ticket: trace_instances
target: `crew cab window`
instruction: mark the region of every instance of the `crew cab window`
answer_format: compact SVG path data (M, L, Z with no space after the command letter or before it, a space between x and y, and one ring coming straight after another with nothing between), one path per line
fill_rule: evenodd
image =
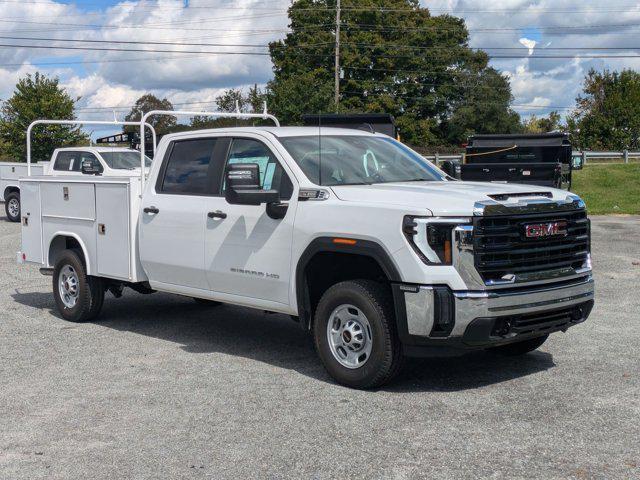
M74 151L62 151L57 154L54 166L54 170L59 171L70 171L79 172L81 168L80 152Z
M280 199L285 200L290 199L293 191L293 186L291 181L282 167L268 147L259 141L251 139L233 139L228 157L227 164L247 163L253 163L258 164L260 172L260 184L263 190L277 190L280 194Z
M203 195L211 192L211 184L208 173L216 142L216 138L206 138L175 141L170 149L169 156L163 168L162 184L158 190L164 193L191 195Z
M76 165L78 166L74 165L74 171L81 171L82 164L85 160L89 160L100 167L98 171L103 172L104 169L103 169L102 165L94 154L90 152L81 152L80 155L80 162L74 162L78 164Z

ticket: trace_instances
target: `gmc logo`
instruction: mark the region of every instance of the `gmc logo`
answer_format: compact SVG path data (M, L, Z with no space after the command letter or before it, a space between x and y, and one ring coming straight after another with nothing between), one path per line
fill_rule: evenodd
M566 236L567 232L566 227L568 222L564 221L557 221L545 223L524 225L526 238L539 238L555 236Z

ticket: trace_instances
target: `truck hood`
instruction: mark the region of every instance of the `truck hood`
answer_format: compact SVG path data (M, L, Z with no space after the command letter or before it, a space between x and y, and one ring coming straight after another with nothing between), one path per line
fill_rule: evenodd
M361 202L371 204L381 204L402 206L413 209L429 210L434 216L473 216L475 202L495 200L491 195L512 194L519 194L518 200L525 198L521 194L532 193L531 197L535 197L542 193L553 194L553 200L564 200L569 193L563 190L528 185L476 182L448 181L427 181L423 182L406 182L363 185L354 185L332 186L331 188L339 200L350 202ZM504 203L513 203L513 197Z

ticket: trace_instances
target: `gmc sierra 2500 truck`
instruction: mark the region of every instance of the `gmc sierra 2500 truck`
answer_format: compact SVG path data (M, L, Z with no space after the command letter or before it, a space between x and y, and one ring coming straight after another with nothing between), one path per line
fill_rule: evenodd
M53 275L52 290L58 310L64 319L76 322L92 320L99 315L107 290L118 296L126 286L144 294L160 291L191 297L214 305L221 302L288 314L313 335L319 357L330 375L338 382L354 388L372 388L388 382L399 370L403 356L418 356L486 349L513 355L526 353L540 347L550 333L566 330L587 319L595 299L590 257L590 226L584 202L574 194L551 188L508 184L469 183L453 180L402 143L382 134L335 128L287 127L241 127L170 134L161 139L148 179L120 177L32 177L23 179L22 249L17 261L41 265L43 273Z

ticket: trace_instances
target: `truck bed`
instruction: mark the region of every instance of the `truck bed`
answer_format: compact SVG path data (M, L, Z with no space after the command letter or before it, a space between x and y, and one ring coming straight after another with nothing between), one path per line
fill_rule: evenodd
M130 282L138 282L148 280L139 262L137 232L137 223L140 200L140 178L87 176L69 177L33 176L20 179L22 203L22 250L19 261L36 264L46 268L53 268L56 248L65 236L75 238L82 248L87 262L88 274Z

